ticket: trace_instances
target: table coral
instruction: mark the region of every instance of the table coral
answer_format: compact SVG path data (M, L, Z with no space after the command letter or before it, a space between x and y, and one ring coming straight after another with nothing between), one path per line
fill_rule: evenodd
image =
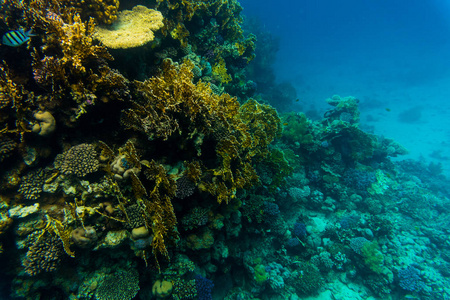
M114 49L121 49L132 48L144 45L154 40L154 32L160 29L163 25L163 15L158 11L144 7L146 6L137 5L130 11L126 10L119 12L117 20L110 27L102 27L100 26L96 28L95 38L101 41L106 47Z

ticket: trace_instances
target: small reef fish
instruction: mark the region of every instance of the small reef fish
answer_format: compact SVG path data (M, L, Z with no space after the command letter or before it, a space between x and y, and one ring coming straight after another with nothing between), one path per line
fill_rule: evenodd
M8 46L14 47L18 47L22 45L27 42L30 38L31 36L35 36L35 35L31 33L31 29L25 33L23 29L18 29L20 30L16 30L10 31L4 34L2 38L2 44Z
M46 17L48 20L60 23L63 23L63 21L60 15L50 11L48 11L46 15Z

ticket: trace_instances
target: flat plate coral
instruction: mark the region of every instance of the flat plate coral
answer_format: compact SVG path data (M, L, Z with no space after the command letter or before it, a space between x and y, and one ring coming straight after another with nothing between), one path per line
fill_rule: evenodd
M119 12L117 20L111 26L100 26L96 28L95 38L101 41L106 47L116 49L123 49L141 46L153 40L154 38L154 32L163 26L163 17L160 12L141 5L136 5L131 11L127 10Z

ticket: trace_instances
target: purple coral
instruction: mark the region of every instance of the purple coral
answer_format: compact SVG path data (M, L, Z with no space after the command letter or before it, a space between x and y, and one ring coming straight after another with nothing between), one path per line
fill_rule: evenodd
M293 234L297 237L301 238L307 235L306 227L307 226L303 223L298 222L294 224Z
M417 292L421 290L424 284L421 280L420 273L420 271L412 266L408 266L407 268L403 269L400 270L398 274L399 278L399 286L405 290L413 292Z
M212 290L214 286L214 283L210 280L198 274L196 276L195 274L195 279L198 297L199 300L212 300Z

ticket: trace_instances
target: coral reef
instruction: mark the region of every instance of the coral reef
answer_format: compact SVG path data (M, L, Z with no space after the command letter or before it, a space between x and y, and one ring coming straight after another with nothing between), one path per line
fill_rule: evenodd
M281 113L290 109L297 96L291 83L276 83L270 66L277 50L277 40L253 23L242 24L241 5L235 0L160 0L144 3L120 3L114 0L13 1L0 1L0 27L4 31L33 29L34 35L20 47L1 47L0 78L0 256L5 264L3 277L13 299L213 299L251 299L296 299L320 294L323 298L391 298L450 299L448 284L450 252L446 246L449 226L448 181L441 173L442 166L390 159L407 153L396 141L366 132L361 124L358 98L334 96L326 100L330 106L323 116L300 111ZM261 49L255 58L255 46Z

